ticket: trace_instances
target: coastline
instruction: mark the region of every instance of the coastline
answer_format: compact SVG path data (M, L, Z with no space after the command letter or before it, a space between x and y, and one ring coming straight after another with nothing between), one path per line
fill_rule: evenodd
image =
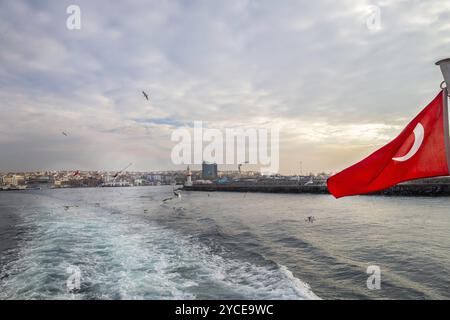
M326 185L319 184L313 185L279 184L238 183L220 184L213 183L209 184L195 184L191 186L181 185L176 186L184 191L217 192L240 192L271 193L290 194L294 193L301 194L330 194ZM443 197L450 196L450 183L444 182L424 182L420 180L413 182L401 183L390 188L365 195L392 196L415 196L438 197ZM73 187L53 188L0 188L0 192L18 192L42 190L86 189L87 188L93 189L100 188L138 188L146 186L101 186L97 187L87 186L71 186Z
M184 186L182 190L189 191L216 192L248 192L271 193L295 193L318 194L330 194L326 185L287 185L265 184L195 184L191 186ZM450 184L444 183L406 183L404 184L400 184L378 192L367 194L368 195L399 196L418 196L441 197L450 196Z

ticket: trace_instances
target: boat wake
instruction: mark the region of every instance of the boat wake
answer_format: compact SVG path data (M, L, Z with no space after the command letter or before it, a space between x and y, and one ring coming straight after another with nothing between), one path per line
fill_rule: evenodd
M96 205L73 207L66 211L61 204L46 207L41 200L40 207L23 208L20 227L30 230L25 240L9 255L13 258L5 263L0 271L0 299L318 299L307 284L295 277L286 267L271 263L260 265L225 255L190 237L158 224L142 215L122 214L111 215L111 210ZM79 282L73 280L74 276L78 277Z

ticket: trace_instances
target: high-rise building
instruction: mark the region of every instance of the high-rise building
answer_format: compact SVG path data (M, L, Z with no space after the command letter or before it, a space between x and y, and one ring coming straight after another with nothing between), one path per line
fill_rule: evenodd
M218 174L217 165L216 163L211 164L204 161L202 164L202 178L211 180L212 179L216 179Z

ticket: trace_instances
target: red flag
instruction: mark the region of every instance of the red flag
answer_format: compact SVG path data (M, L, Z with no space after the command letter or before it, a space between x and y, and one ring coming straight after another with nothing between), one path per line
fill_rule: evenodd
M327 182L329 191L337 198L345 196L369 193L388 188L396 184L404 181L428 177L449 175L448 151L448 121L446 97L441 91L431 103L418 114L394 140L356 164L330 177Z

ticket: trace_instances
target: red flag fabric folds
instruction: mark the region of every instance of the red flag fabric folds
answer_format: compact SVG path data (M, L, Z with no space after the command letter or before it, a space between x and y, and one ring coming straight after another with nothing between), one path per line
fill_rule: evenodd
M428 177L449 175L449 167L447 155L448 145L448 124L447 109L444 105L444 95L441 91L432 102L419 113L394 140L356 164L330 177L327 182L329 191L337 198L350 195L365 194L385 189L404 181Z

